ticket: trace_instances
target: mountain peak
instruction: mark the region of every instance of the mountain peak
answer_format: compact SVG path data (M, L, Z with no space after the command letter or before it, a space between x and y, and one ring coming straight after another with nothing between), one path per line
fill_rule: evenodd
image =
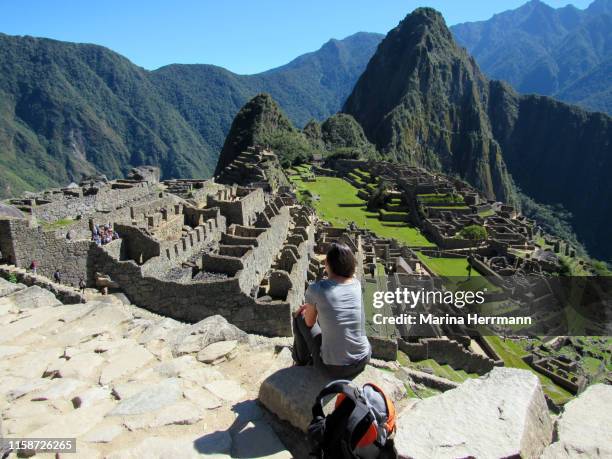
M352 115L362 126L367 137L386 155L403 162L448 171L455 171L478 187L490 197L507 198L510 191L510 182L498 157L498 145L493 139L486 112L487 82L474 62L465 51L457 46L441 14L432 8L418 8L406 17L381 43L345 104L344 111Z
M239 111L234 120L227 136L216 167L215 175L219 175L223 169L229 165L241 152L246 151L248 147L266 143L266 135L274 130L285 131L294 131L293 127L278 105L268 93L260 93L248 101Z
M450 37L444 18L440 12L430 7L419 7L405 17L400 23L396 29L413 29L423 25L427 28L421 31L429 31L433 30L440 31L447 31Z

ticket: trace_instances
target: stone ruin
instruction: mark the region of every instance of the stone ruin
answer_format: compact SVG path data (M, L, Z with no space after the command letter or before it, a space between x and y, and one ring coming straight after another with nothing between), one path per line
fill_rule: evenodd
M34 259L38 262L40 274L51 278L56 269L60 270L64 282L75 287L83 278L88 287L95 287L100 278L107 279L114 288L126 294L132 302L162 315L189 322L196 322L212 315L219 314L246 331L273 336L291 336L291 312L301 303L307 281L315 279L316 273L309 271L314 240L314 227L310 211L296 204L293 197L267 193L263 189L221 185L211 181L171 181L160 183L142 174L143 180L131 179L89 182L80 187L45 192L12 202L31 218L0 218L0 250L4 260L19 267L28 268ZM99 247L90 239L93 226L111 224L121 238Z

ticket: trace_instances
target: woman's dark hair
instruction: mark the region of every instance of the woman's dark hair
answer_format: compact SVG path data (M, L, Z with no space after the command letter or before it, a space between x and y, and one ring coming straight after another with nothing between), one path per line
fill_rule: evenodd
M355 272L356 264L356 260L354 255L350 248L347 245L339 243L332 243L327 253L326 258L329 267L334 274L344 277L352 277Z

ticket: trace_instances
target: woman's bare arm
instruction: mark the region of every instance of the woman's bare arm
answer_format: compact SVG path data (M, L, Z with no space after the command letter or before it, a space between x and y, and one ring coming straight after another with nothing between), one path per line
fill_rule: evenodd
M312 327L316 323L317 317L317 313L316 306L312 304L308 303L307 303L302 306L304 307L303 312L304 321L308 327Z

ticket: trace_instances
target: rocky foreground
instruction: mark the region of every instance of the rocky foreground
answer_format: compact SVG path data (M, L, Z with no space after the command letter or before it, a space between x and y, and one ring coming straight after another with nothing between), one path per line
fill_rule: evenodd
M249 336L217 316L191 326L152 314L128 304L113 296L99 297L84 304L63 305L48 291L37 286L27 287L0 280L0 405L3 437L77 437L77 454L65 454L69 458L124 458L159 457L186 458L212 454L216 457L292 457L265 418L269 417L256 403L259 385L268 375L292 363L288 351L274 352L278 345L287 345L286 341Z
M5 437L76 437L78 454L39 454L35 457L110 458L272 457L277 458L304 457L308 452L302 432L308 424L312 399L327 379L310 368L292 367L288 340L247 335L217 315L191 325L158 316L131 305L120 295L99 296L91 293L87 303L64 305L50 292L40 287L10 283L0 278L0 433ZM600 385L591 387L577 399L569 403L558 420L551 419L537 378L531 372L502 368L433 397L421 400L407 399L402 373L390 365L386 372L369 366L357 381L376 381L395 399L400 410L396 447L400 457L608 457L612 456L610 417L612 406L612 387Z

